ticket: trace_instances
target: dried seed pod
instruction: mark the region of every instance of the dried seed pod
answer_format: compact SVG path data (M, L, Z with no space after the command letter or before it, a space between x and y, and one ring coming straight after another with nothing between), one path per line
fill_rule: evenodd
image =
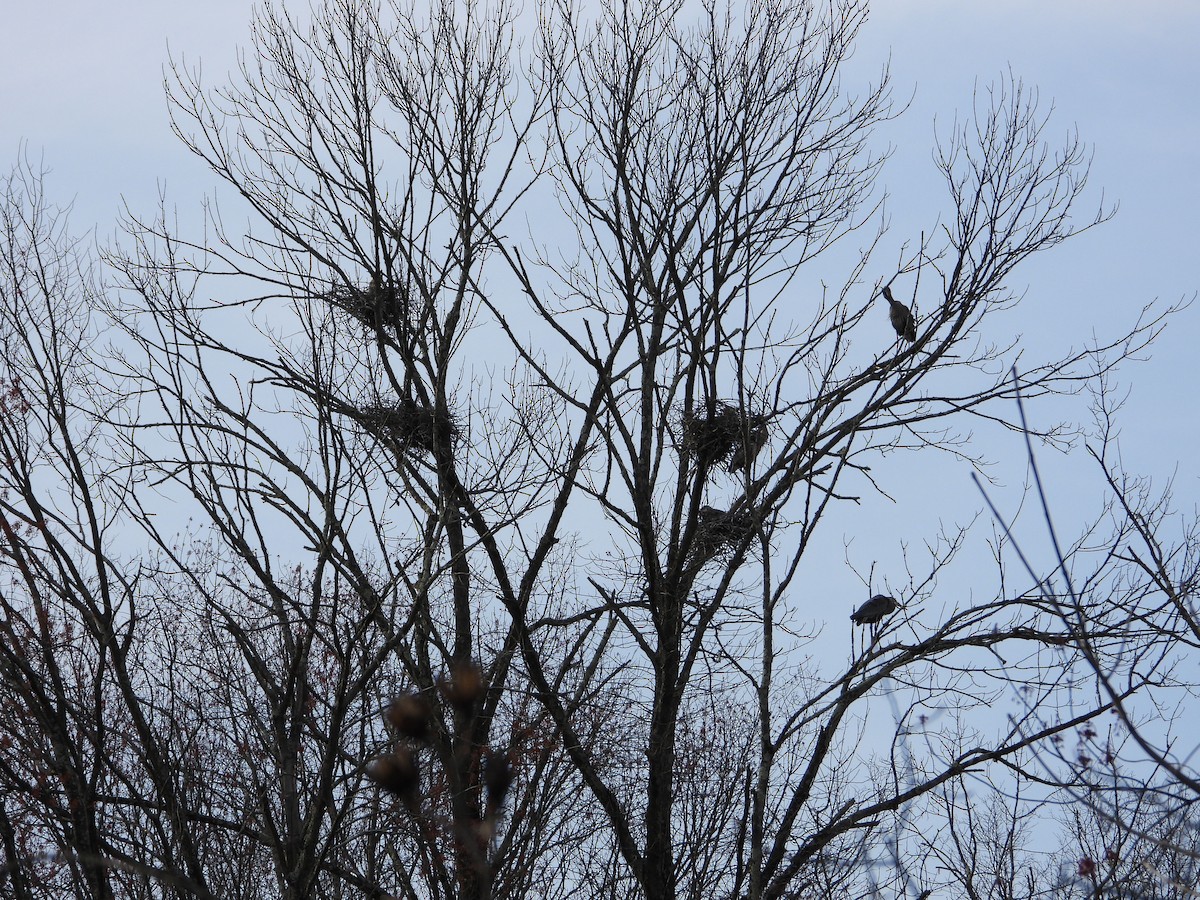
M471 823L474 835L480 847L487 847L495 837L495 823L490 817Z
M402 798L410 798L419 785L419 771L414 753L406 748L399 748L389 755L378 757L370 762L366 769L367 775L381 787Z
M402 736L418 740L425 738L429 731L432 708L427 698L418 694L407 694L396 698L387 706L384 712L385 718Z
M447 701L456 709L464 712L469 711L483 695L485 686L481 671L472 663L453 665L448 677L442 678L438 684L439 689Z
M487 790L487 803L490 808L495 809L501 807L514 778L514 773L508 755L489 750L485 754L482 776L484 784Z

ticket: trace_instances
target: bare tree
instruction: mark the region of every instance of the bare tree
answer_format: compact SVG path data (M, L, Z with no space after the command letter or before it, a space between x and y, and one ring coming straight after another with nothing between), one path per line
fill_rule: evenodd
M1196 821L1192 811L1163 804L1162 794L1144 783L1138 791L1110 764L1098 762L1093 767L1108 778L1108 789L1099 786L1083 799L1071 787L1057 791L1048 799L993 784L947 785L934 800L938 808L919 818L925 828L913 829L902 867L920 870L923 883L944 889L945 895L994 900L1037 897L1148 900L1180 900L1194 896L1198 854ZM1086 725L1067 744L1082 749L1093 743Z
M1104 219L1103 211L1075 219L1088 168L1081 143L1049 149L1035 98L1014 80L986 95L938 155L949 189L948 216L884 267L873 260L877 231L834 293L811 287L812 260L878 222L872 128L889 115L886 80L860 97L844 93L838 76L868 11L863 1L770 0L746 12L713 3L612 3L591 15L565 0L541 5L532 46L518 46L515 7L439 1L427 17L407 6L333 0L303 20L267 7L235 84L212 92L190 70L173 70L175 131L221 180L236 216L211 203L202 240L159 221L132 222L109 285L76 290L65 236L21 218L46 208L28 182L10 181L4 305L8 395L4 437L5 713L28 746L3 748L3 833L13 891L42 897L67 884L81 896L727 897L777 898L877 892L869 863L880 829L919 801L994 763L1023 774L1028 751L1097 717L1111 700L1072 706L1070 679L1139 635L1127 619L1107 618L1086 653L1042 595L996 592L933 611L937 573L961 551L966 531L947 533L913 572L863 577L896 597L848 658L801 665L808 641L791 623L813 536L837 506L887 497L870 468L878 454L917 447L972 458L957 422L1004 420L1016 387L1002 373L1018 348L980 340L982 322L1016 300L1009 281L1019 262ZM1112 342L1024 368L1029 397L1073 391L1153 340L1162 319L1148 317ZM863 734L871 700L886 695L897 703L894 733L875 750ZM1014 689L1037 696L1023 720L996 725L986 706ZM180 507L198 521L180 538L164 513ZM850 628L851 598L827 627Z
M1194 751L1188 708L1195 692L1195 598L1198 572L1196 518L1174 510L1171 485L1156 490L1149 479L1128 474L1123 468L1115 420L1119 406L1111 380L1102 375L1093 386L1098 429L1087 447L1105 500L1103 513L1090 531L1086 554L1064 549L1052 517L1053 486L1044 483L1029 436L1024 407L1020 406L1037 497L1035 506L1048 535L1053 568L1037 574L1022 548L1034 542L993 509L1020 563L1033 578L1035 591L1059 620L1086 665L1089 705L1099 702L1108 708L1107 724L1080 727L1069 742L1060 735L1036 749L1043 778L1062 785L1060 796L1072 809L1070 836L1079 850L1063 897L1078 888L1087 896L1171 897L1192 895L1196 858L1196 776L1189 760ZM1153 684L1152 696L1141 696L1138 687ZM1100 561L1084 568L1079 561L1089 556Z

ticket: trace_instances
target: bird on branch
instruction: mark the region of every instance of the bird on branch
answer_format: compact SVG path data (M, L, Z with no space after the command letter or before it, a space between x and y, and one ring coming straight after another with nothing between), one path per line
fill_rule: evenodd
M880 594L874 596L858 608L851 616L852 621L858 625L876 625L900 606L893 597Z
M884 286L882 290L883 295L889 303L889 316L892 325L899 337L909 341L916 341L916 324L914 315L909 308L894 298L889 286Z

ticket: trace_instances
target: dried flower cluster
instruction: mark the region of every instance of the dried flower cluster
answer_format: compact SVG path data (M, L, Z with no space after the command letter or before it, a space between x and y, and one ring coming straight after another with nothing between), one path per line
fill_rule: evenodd
M473 719L487 690L485 679L477 666L461 663L437 682L437 692L460 719L458 733L451 736L457 749L467 748L467 756L477 760L472 782L482 787L484 801L475 832L490 837L515 775L508 754L487 748L476 754L468 751ZM372 760L366 767L367 774L379 786L402 800L414 816L421 813L419 750L432 743L437 720L434 704L426 693L409 693L396 698L383 710L384 719L400 739L391 751Z

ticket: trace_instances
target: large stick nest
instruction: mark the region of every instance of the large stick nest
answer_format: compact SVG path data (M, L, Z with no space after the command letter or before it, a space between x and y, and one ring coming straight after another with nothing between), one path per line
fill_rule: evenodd
M447 435L452 442L458 439L460 430L452 415L447 412L439 416L436 410L422 405L414 400L405 398L397 403L369 405L358 409L355 416L365 429L376 436L395 443L407 450L434 452L440 435Z
M717 402L710 416L706 410L685 411L681 418L681 434L680 449L686 455L693 458L704 468L723 463L731 473L742 469L762 450L768 439L768 418L764 415L747 413L733 403Z
M330 301L365 326L373 329L378 327L409 328L413 327L411 302L408 292L391 284L381 284L378 278L373 278L366 288L350 287L335 287L328 295Z
M690 555L694 561L705 562L713 558L727 556L737 547L753 535L757 526L757 517L749 510L722 510L709 506L703 506L698 510L697 524Z

